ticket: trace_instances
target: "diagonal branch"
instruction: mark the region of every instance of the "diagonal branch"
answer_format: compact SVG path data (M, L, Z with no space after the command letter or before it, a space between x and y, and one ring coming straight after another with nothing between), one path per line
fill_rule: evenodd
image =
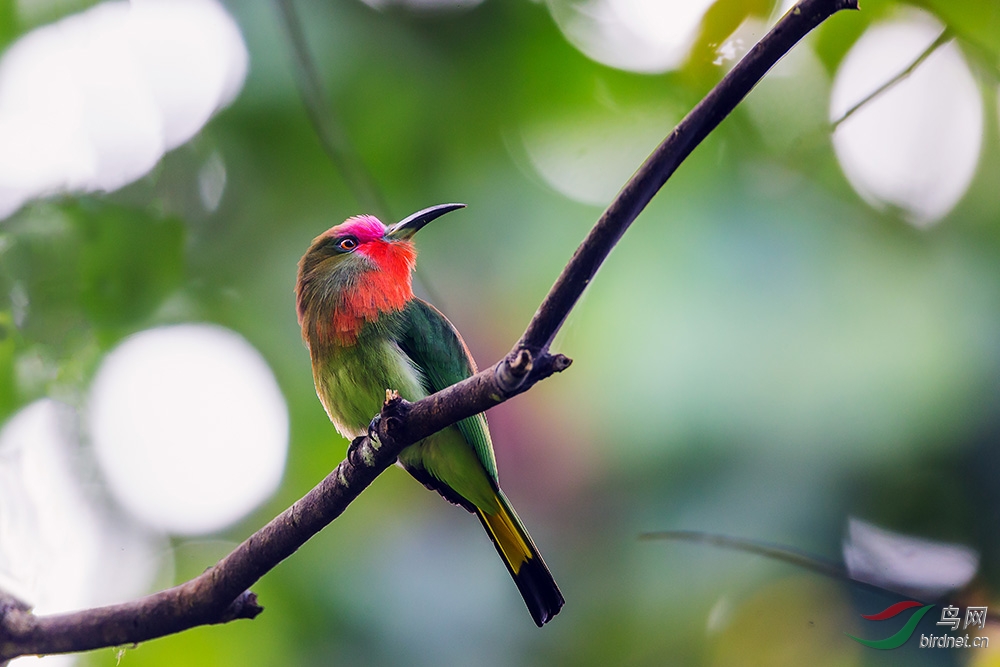
M837 11L857 8L857 0L804 0L793 7L778 22L699 103L652 153L625 185L592 229L543 301L518 345L530 349L547 349L563 322L607 256L637 216L687 157L745 97L775 63L809 32Z
M727 116L774 64L804 36L838 10L857 8L856 0L803 0L779 21L665 139L628 182L579 247L530 322L520 341L504 359L471 377L412 404L394 396L388 399L369 436L355 439L346 457L322 482L199 577L173 588L127 603L65 614L36 616L17 604L0 604L0 662L22 655L64 653L141 642L197 626L256 616L262 610L248 588L338 516L409 445L463 418L479 413L531 388L535 383L567 368L571 360L548 352L551 341L600 266L632 222L692 150Z

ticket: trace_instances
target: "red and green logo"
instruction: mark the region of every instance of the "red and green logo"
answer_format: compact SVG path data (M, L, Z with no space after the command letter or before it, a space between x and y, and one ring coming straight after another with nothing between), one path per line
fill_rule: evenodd
M866 620L875 621L883 621L894 617L912 608L921 607L918 611L912 614L904 626L894 634L884 639L878 640L867 640L845 633L849 637L862 644L871 648L883 650L895 649L903 645L912 635L921 619L934 605L925 605L920 602L909 600L896 603L881 612L871 615L862 615Z

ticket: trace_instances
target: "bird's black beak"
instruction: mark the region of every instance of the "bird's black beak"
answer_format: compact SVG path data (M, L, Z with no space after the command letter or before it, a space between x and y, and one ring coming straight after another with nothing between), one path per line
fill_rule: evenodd
M430 207L417 212L386 229L385 238L392 240L405 240L411 238L416 232L435 219L449 212L465 207L465 204L457 203L450 203Z

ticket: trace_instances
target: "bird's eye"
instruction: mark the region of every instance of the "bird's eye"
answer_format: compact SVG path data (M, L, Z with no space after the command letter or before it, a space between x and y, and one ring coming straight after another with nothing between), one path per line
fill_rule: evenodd
M343 251L348 252L352 251L357 248L358 244L358 240L353 237L348 236L341 239L336 244L337 248Z

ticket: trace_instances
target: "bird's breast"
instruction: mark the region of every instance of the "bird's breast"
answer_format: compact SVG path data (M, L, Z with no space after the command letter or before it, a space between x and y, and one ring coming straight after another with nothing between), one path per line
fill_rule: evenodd
M381 411L387 389L397 390L405 400L415 401L426 396L421 375L409 358L390 337L361 338L353 345L329 348L313 355L313 372L317 393L329 417L339 432L349 439L365 434L372 418Z

